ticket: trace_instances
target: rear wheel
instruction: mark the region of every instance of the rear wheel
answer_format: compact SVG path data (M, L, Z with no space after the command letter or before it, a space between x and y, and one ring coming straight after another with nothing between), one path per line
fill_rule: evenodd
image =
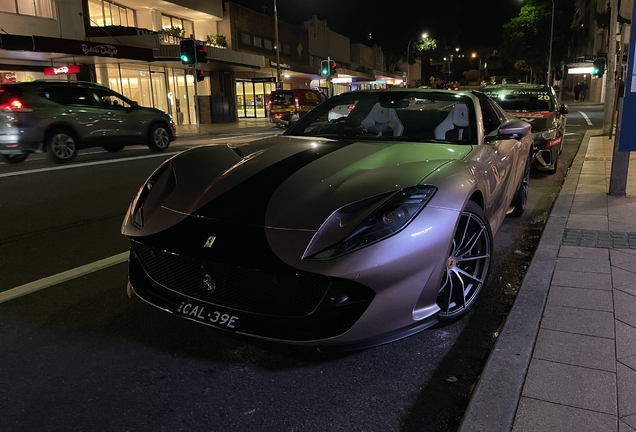
M125 144L110 144L102 147L106 150L106 151L114 153L123 150L125 146Z
M51 131L47 136L45 140L48 156L54 163L64 163L72 161L77 156L77 147L76 140L72 132L63 128L59 128Z
M148 146L151 150L159 152L167 149L170 143L170 133L166 126L162 124L156 124L151 127L148 136Z
M457 319L465 315L473 306L481 293L489 274L493 241L490 226L482 209L470 200L461 214L459 222L454 235L441 287L438 293L437 303L440 308L438 315L439 320L450 320Z
M27 159L27 158L29 154L28 153L24 153L22 154L3 154L1 155L4 161L8 164L14 164L22 162Z

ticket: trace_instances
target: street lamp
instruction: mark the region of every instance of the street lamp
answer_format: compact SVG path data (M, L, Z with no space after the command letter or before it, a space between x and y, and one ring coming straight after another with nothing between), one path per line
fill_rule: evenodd
M549 51L548 63L547 80L547 85L551 86L552 85L551 80L551 64L552 50L553 40L554 18L554 11L555 5L554 0L552 0L552 7L551 28L550 40Z
M406 86L408 89L409 83L408 79L409 77L409 68L410 70L409 62L410 46L412 42L413 41L420 38L416 37L412 39L408 43L407 47L406 66L406 75L405 80ZM427 38L427 33L423 33L421 37L423 40Z
M481 85L481 58L476 53L472 53L472 58L477 58L478 60L478 84Z
M277 6L277 1L273 0L274 8L274 17L275 37L275 41L277 68L277 79L276 77L277 88L281 80L280 54L279 37L278 25Z

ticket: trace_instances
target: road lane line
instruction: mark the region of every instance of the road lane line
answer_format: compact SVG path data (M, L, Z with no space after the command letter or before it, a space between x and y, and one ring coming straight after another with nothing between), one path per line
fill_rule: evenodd
M588 125L592 126L593 124L589 118L584 112L580 111L579 112L584 118Z
M50 287L106 268L127 261L130 252L124 252L80 267L79 267L19 286L0 293L0 303Z
M137 160L150 158L163 157L180 153L181 152L170 152L168 153L163 153L148 155L132 157L113 159L98 161L81 163L69 165L56 166L44 168L7 173L1 173L0 178L37 173L43 172L77 168L91 166Z

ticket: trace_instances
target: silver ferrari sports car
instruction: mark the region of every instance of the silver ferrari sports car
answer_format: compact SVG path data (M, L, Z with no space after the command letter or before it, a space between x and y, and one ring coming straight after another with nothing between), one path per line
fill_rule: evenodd
M132 201L121 230L131 243L128 292L167 312L224 330L275 341L334 350L357 349L385 343L419 332L442 320L454 320L469 312L487 282L493 255L493 237L507 215L522 215L528 194L533 142L529 124L508 115L484 93L423 89L352 91L329 99L298 120L282 134L241 145L210 145L189 149L167 160L151 175ZM347 112L342 116L329 120L331 111Z

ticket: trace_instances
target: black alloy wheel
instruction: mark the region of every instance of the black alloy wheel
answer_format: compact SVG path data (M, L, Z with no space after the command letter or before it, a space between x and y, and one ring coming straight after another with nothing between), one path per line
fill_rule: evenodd
M26 160L29 154L27 153L24 153L20 154L3 154L1 155L6 164L14 164L22 162Z
M165 151L163 150L167 149L170 143L170 133L166 126L162 124L154 124L150 129L148 136L148 147L152 150L158 152Z
M440 308L438 315L439 320L453 320L464 316L473 306L481 293L489 274L493 244L493 238L490 226L482 209L475 202L469 201L462 213L455 232L441 287L438 294L437 303Z
M513 210L508 214L512 217L520 217L524 213L526 205L529 192L530 175L531 171L532 163L532 154L529 154L525 165L523 178L519 187L511 203Z
M66 163L71 161L77 156L77 146L74 134L67 129L63 128L59 128L51 131L45 140L46 148L49 158L56 163Z

